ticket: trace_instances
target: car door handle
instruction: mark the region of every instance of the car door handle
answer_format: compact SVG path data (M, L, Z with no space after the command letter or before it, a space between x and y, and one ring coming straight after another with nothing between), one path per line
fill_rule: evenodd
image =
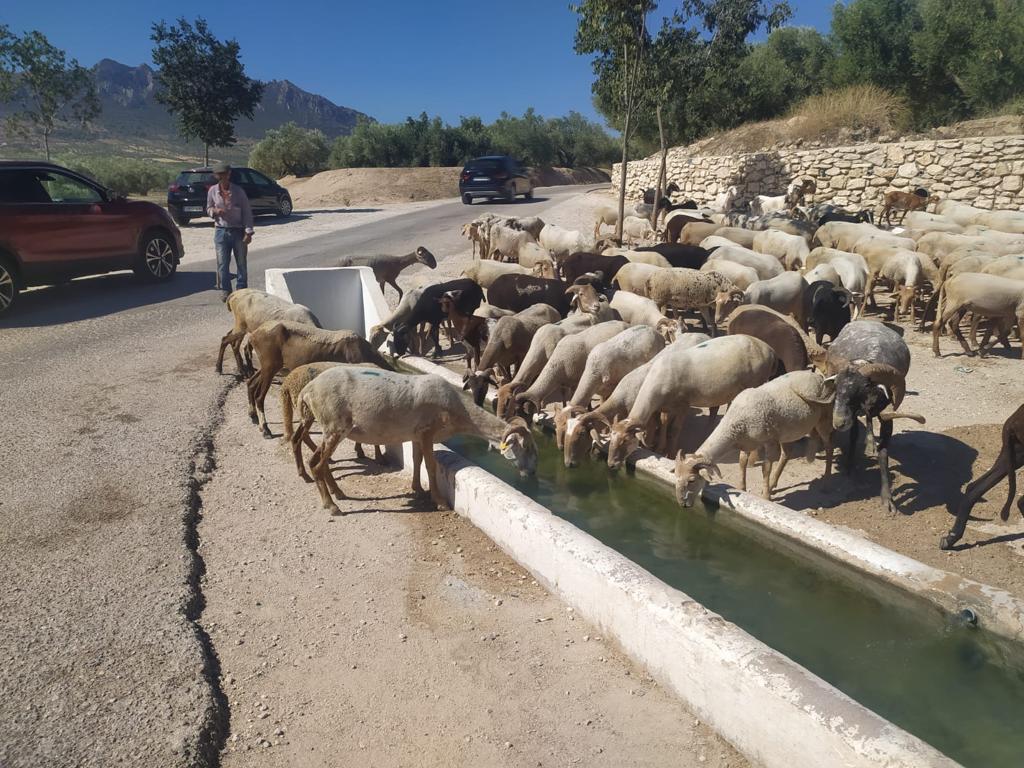
M101 214L103 211L102 207L98 204L90 204L89 211L92 214Z

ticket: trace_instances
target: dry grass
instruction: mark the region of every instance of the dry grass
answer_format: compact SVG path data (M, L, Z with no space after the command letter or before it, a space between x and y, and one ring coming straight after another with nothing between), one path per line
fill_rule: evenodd
M882 88L872 85L857 85L809 97L794 108L788 126L791 137L807 140L828 140L845 130L875 135L901 130L907 126L909 118L909 109L904 99Z

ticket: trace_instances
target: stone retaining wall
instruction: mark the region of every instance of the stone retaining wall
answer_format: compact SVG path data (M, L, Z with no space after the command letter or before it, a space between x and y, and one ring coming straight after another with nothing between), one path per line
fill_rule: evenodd
M812 199L854 207L879 207L882 194L889 189L927 188L931 192L983 208L1024 209L1024 135L857 145L803 150L791 149L726 156L689 156L682 147L668 151L668 179L680 185L682 195L709 205L717 194L733 184L739 187L742 201L759 194L782 195L791 179L808 175L816 180L818 189ZM627 183L627 200L639 200L645 188L656 186L659 164L658 158L630 162ZM614 164L612 188L617 189L621 164Z

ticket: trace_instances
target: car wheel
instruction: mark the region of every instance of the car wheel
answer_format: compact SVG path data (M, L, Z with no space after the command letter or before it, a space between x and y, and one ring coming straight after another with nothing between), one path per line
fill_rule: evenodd
M148 234L144 237L134 270L139 277L150 282L162 282L173 276L177 268L178 256L175 245L167 233L160 231L156 231Z
M463 204L468 205L473 205L473 198L470 194L466 193L462 195L462 200Z
M510 183L505 193L504 197L505 201L510 203L515 201L516 194L515 187L514 183Z
M533 200L534 195L533 190L531 187L524 195L525 200Z
M19 277L12 261L0 254L0 316L6 312L15 304L20 288Z
M292 201L288 195L284 195L280 200L277 213L278 216L284 218L288 217L292 214L293 206Z

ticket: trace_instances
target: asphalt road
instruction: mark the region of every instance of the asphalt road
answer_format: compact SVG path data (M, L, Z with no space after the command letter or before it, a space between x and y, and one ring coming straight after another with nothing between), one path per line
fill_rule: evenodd
M200 487L217 460L212 437L233 377L212 372L219 339L230 327L230 318L214 289L214 260L190 262L168 285L138 285L129 274L117 274L27 293L14 315L0 320L0 552L7 576L0 588L0 766L216 765L227 705L218 689L216 651L193 621L203 610L199 582L204 564L195 554L197 518L201 515ZM264 268L326 266L341 254L403 251L423 243L440 259L467 248L458 231L462 223L484 210L533 216L585 188L539 189L536 201L466 207L456 202L270 249L254 248L249 257L250 285L261 288Z

